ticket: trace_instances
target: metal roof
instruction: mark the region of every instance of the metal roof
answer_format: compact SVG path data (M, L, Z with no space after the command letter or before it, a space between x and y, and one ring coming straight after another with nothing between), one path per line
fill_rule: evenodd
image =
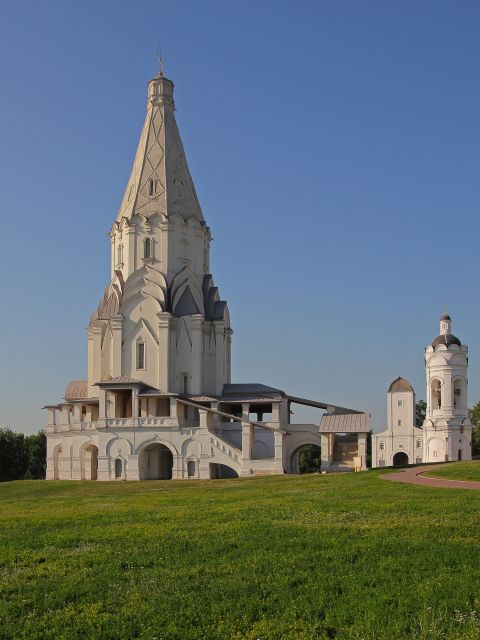
M225 403L264 403L281 402L281 398L268 397L260 395L230 395L220 396L216 399L220 402Z
M237 395L244 394L263 394L267 393L284 394L282 390L275 388L259 383L236 383L234 384L230 383L223 386L222 395L237 394Z
M343 433L357 433L361 432L365 433L371 431L371 422L370 415L365 413L349 413L347 414L327 414L323 415L320 423L319 432L322 433L332 432Z

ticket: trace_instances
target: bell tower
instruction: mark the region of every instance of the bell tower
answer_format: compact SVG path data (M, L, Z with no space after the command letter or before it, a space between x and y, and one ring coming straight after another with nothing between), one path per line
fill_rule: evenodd
M425 350L427 413L423 428L424 436L424 462L437 462L471 459L471 423L468 416L468 380L467 376L468 360L468 348L453 334L451 317L445 312L440 319L440 333Z

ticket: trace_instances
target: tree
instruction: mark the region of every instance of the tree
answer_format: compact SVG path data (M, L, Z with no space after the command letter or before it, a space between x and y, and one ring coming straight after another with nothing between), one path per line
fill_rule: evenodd
M38 434L33 434L25 437L25 444L27 463L27 468L24 477L26 479L44 479L46 474L46 434L41 430Z
M19 434L8 428L4 428L0 430L0 481L8 481L22 478L26 472L27 466L27 460L25 444L25 435Z
M0 481L9 481L21 479L41 479L45 478L46 463L46 437L42 430L37 434L26 436L21 433L17 433L8 428L0 429Z
M480 455L480 400L473 407L469 409L469 416L472 423L472 455Z
M321 453L319 445L312 445L308 444L301 447L298 453L298 467L299 473L310 473L320 471L321 465Z
M415 406L416 412L416 426L418 427L422 427L424 422L426 418L426 412L427 404L424 400L421 400L417 401Z

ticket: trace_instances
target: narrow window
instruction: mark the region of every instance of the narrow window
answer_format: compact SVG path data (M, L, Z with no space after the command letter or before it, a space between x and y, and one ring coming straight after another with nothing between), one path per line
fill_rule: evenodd
M188 477L195 477L196 468L195 470L195 468L196 466L194 461L188 461L187 464L187 471Z
M137 369L144 369L145 367L145 344L143 341L139 341L138 343L137 341Z
M122 477L122 470L123 472L122 466L123 468L122 460L117 458L115 461L115 478L117 478L117 479Z
M421 440L417 440L417 448L421 448L422 444L422 441Z
M123 260L123 246L121 245L119 245L117 249L117 265L119 266L122 264Z
M156 190L156 181L152 179L149 180L148 190L148 194L151 196L155 194Z
M183 377L183 393L186 394L188 393L188 377L189 376L185 375Z
M404 405L404 401L402 400L398 400L398 405L399 407L403 407Z
M152 242L151 238L147 237L144 242L144 258L147 259L151 258L152 254L151 247Z
M397 422L398 426L402 426L402 421L399 419Z
M380 450L384 450L385 446L384 448L384 444L382 441L380 444Z

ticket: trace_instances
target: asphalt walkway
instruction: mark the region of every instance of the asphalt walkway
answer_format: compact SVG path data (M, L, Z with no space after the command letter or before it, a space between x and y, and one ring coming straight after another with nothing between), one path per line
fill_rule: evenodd
M444 488L480 490L480 482L471 481L453 480L427 477L423 474L428 474L429 471L444 465L430 465L432 466L410 467L398 472L385 474L379 477L383 479L403 483L424 485Z

